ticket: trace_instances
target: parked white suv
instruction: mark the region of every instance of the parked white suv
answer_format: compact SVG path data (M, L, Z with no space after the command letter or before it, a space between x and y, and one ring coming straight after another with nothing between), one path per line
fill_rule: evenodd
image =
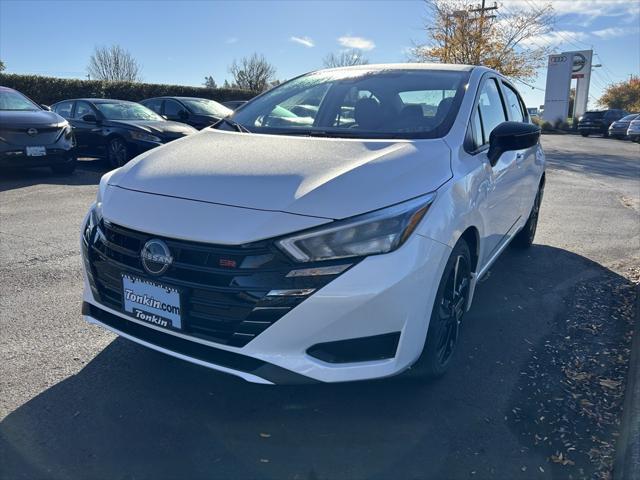
M522 248L532 245L544 184L545 157L539 142L540 130L529 122L527 110L513 85L499 74L484 67L404 64L351 67L311 72L264 93L215 126L146 153L101 178L97 200L83 223L82 246L85 269L84 318L134 341L176 357L262 383L338 382L391 376L409 369L426 376L442 375L450 362L459 338L462 317L471 304L476 283L510 242Z

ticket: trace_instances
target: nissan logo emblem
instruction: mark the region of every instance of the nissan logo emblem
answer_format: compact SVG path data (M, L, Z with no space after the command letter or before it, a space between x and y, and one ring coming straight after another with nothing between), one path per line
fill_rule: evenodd
M27 134L32 137L37 135L38 134L38 130L34 128L30 128L27 130Z
M164 241L157 239L151 239L145 243L141 251L140 255L142 266L149 274L156 275L161 275L166 271L173 262L173 258L169 249Z
M575 53L573 59L572 71L575 73L581 71L585 66L587 62L586 58L583 54L579 53Z

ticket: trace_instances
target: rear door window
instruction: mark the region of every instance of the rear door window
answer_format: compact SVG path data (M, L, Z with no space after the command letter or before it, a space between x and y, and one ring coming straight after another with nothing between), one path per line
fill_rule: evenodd
M87 102L80 101L76 103L75 113L74 114L74 118L80 120L86 115L94 114L94 113L91 107Z
M57 104L53 107L54 112L66 119L70 119L73 105L73 101L64 101Z
M161 110L162 100L160 99L152 99L141 103L143 104L143 105L152 110L158 114L161 114Z
M526 117L523 108L522 103L516 91L511 87L507 84L503 82L505 97L506 102L509 113L510 119L517 122L524 122Z

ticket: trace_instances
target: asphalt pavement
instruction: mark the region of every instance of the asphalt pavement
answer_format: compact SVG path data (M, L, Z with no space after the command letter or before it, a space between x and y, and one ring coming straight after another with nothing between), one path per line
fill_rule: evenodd
M119 338L82 320L79 233L82 217L95 196L103 166L98 161L84 161L73 177L52 176L47 170L0 172L0 477L11 479L335 479L600 478L610 470L610 458L619 430L623 383L630 342L629 304L640 263L640 145L615 140L566 136L543 136L549 163L545 195L535 245L526 253L508 249L479 286L473 308L466 317L462 342L450 372L439 381L419 384L402 378L350 384L275 387L256 385L171 358ZM585 369L576 363L597 356L584 381ZM607 408L597 410L603 398Z

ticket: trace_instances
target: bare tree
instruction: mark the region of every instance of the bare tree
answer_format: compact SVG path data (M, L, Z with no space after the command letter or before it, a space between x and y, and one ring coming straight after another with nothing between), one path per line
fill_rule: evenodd
M229 68L229 72L233 77L233 83L235 87L256 92L261 92L269 88L270 83L274 80L276 69L273 65L268 62L264 56L255 53L248 57L243 57L240 61L234 60Z
M368 64L369 60L363 56L362 50L352 49L350 50L343 51L338 54L332 53L329 54L323 59L323 63L326 68L361 65Z
M94 52L91 56L87 70L91 78L106 81L120 81L135 82L141 80L141 76L140 67L138 63L130 53L119 45L113 45L109 47L104 46L95 48Z
M425 0L429 13L428 19L425 29L428 41L423 44L417 44L410 53L410 59L419 62L435 62L482 65L493 68L508 76L523 80L534 78L537 69L545 65L545 60L551 49L538 42L539 37L551 32L554 19L552 5L548 4L528 10L510 10L504 15L497 6L483 7L473 6L460 0Z

